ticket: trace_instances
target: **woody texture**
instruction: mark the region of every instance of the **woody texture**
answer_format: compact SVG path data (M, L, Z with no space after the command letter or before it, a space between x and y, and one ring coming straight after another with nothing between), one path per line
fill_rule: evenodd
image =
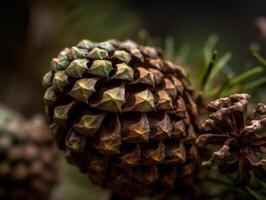
M266 137L265 133L266 123L266 105L261 103L256 106L251 117L247 114L248 103L250 96L246 94L235 94L228 97L218 99L208 104L207 108L211 113L208 119L204 122L202 127L204 134L200 135L197 141L198 145L204 148L210 145L218 146L218 150L213 152L211 158L201 164L209 168L217 166L221 173L230 172L236 172L236 183L239 185L248 185L250 182L252 172L259 180L265 181L266 173L265 169L266 163Z
M51 70L43 77L43 85L46 90L44 97L47 117L51 125L54 137L69 163L77 166L81 172L87 174L92 182L110 190L114 193L122 196L135 195L153 195L167 191L176 183L182 184L186 181L180 181L193 173L196 152L195 142L197 135L195 131L196 125L197 107L192 97L192 92L186 84L186 73L184 69L164 59L161 50L153 47L142 46L130 41L121 41L112 40L96 43L87 40L83 40L75 46L63 50L51 61Z

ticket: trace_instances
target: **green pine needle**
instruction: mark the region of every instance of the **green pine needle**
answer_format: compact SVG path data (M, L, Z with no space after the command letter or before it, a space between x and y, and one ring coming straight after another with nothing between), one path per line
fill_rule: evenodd
M240 88L242 92L246 92L259 87L265 84L266 78L264 77L260 79L254 81L250 83L246 83L252 79L252 78L257 77L262 74L263 70L261 67L256 67L254 68L244 72L241 74L229 80L229 78L225 79L221 85L213 90L212 91L211 93L210 93L212 97L218 98L222 96L226 96L235 92L239 92Z
M205 90L206 86L206 85L208 82L211 74L213 70L215 65L215 61L217 56L217 51L213 51L211 60L206 70L206 72L205 72L201 82L201 89L204 90Z
M244 72L241 74L237 76L231 80L229 82L227 86L227 87L231 87L242 84L246 82L252 78L253 78L262 74L263 73L263 69L260 67L256 67L254 68Z
M260 180L259 181L259 182L264 189L265 191L266 189L266 183Z
M211 86L211 85L216 78L229 61L231 59L232 55L231 53L225 53L222 58L219 59L215 64L209 78L208 82L206 84L206 89L208 90Z
M253 56L257 61L258 62L266 69L266 59L261 56L257 51L253 51L252 54Z
M253 91L258 88L264 85L266 85L266 77L262 77L264 78L261 78L245 85L243 88L243 91Z
M217 35L211 35L208 39L204 47L203 52L204 68L207 69L207 67L208 67L212 57L212 55L217 43L218 43L218 39Z
M261 194L260 194L257 192L248 187L245 187L245 190L252 196L257 200L265 200L266 198L266 197Z

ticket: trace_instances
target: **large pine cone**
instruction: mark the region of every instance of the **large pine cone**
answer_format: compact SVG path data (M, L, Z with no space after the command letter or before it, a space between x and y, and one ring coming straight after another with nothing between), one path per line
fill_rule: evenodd
M25 199L26 200L34 200L38 199L43 200L47 200L51 191L57 180L57 161L58 153L55 145L45 124L41 119L37 118L27 121L17 114L1 106L0 111L0 199L17 200Z
M111 190L115 193L126 195L153 195L172 188L175 182L192 173L196 152L194 144L196 136L195 131L197 108L190 94L192 90L185 85L186 76L185 71L180 67L168 61L164 60L160 50L152 47L141 46L131 41L122 42L111 40L99 43L94 43L88 40L83 40L76 46L64 49L51 63L51 71L46 74L43 79L43 84L46 89L44 97L47 116L50 121L54 136L60 148L65 151L65 156L68 162L79 167L82 172L87 173L93 182Z

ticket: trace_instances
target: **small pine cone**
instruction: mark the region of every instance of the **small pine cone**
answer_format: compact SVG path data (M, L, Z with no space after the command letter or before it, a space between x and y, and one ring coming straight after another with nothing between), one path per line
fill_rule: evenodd
M207 109L213 113L209 115L209 119L204 122L202 127L205 133L199 136L197 140L197 144L202 147L206 147L208 145L219 145L222 147L217 151L213 152L210 160L202 163L206 166L209 167L217 166L220 172L237 172L236 182L241 185L249 184L250 180L250 172L253 172L256 177L266 182L266 171L263 169L266 165L266 161L265 157L266 151L266 136L258 134L264 132L266 127L266 104L258 104L251 119L247 120L247 107L250 96L246 94L234 94L227 98L223 98L213 101L208 104Z
M47 200L51 191L57 180L57 164L58 152L55 145L52 140L47 126L40 118L36 118L27 121L17 114L10 111L6 108L2 107L0 109L0 199L17 200L25 199L30 200L40 199L41 200Z
M43 77L43 85L46 90L44 97L47 116L50 122L54 137L69 163L77 166L83 172L88 174L92 182L121 195L153 195L172 188L175 182L193 173L193 162L196 156L195 142L196 138L195 127L195 119L197 115L197 107L188 89L184 83L186 76L184 69L164 59L157 48L141 46L131 41L122 42L111 40L99 43L94 43L88 40L83 40L76 46L64 49L51 63L51 70Z

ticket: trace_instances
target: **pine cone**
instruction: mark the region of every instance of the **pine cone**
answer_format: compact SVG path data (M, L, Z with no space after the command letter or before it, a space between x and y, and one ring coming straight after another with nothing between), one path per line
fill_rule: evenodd
M1 107L0 112L0 199L17 200L25 199L30 200L40 199L41 200L47 200L51 191L57 180L57 166L56 162L58 154L56 147L51 138L46 125L41 119L37 118L27 121L26 121L20 116L5 108Z
M266 181L266 171L262 168L266 166L265 152L266 154L266 136L264 135L260 136L259 133L266 129L266 105L262 104L258 104L251 119L247 121L247 107L250 96L246 94L234 94L227 98L222 98L214 101L208 104L207 109L213 113L209 115L209 118L203 124L203 128L204 134L199 136L197 143L200 147L205 147L210 144L215 145L222 145L218 151L213 152L211 159L202 164L208 167L218 166L219 172L237 172L237 176L236 180L239 185L248 184L250 181L250 171L254 173L256 177L265 181Z
M185 86L186 75L184 69L168 61L164 60L159 49L137 45L131 41L122 42L111 40L99 43L93 43L88 40L83 40L76 46L64 49L51 63L51 71L46 74L43 79L43 84L46 89L44 97L47 116L50 121L54 136L60 148L65 152L65 156L68 162L79 167L81 171L88 174L92 182L110 189L115 193L122 195L152 195L173 188L174 182L192 173L193 169L193 162L196 153L195 144L196 135L194 129L195 119L197 115L197 108L190 94L190 90Z

